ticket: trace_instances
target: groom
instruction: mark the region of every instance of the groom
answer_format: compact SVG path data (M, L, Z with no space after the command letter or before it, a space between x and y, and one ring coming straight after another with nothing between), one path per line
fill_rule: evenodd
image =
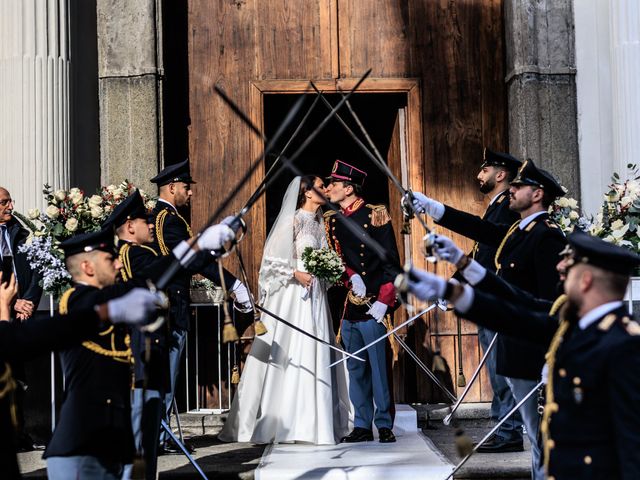
M345 307L341 324L341 334L346 350L351 353L372 342L386 333L384 322L385 316L392 313L392 309L396 301L393 283L394 276L389 265L382 262L378 256L346 228L343 221L331 210L325 217L329 245L342 257L351 286ZM349 395L355 410L354 430L340 441L344 443L349 443L373 440L372 423L376 425L381 443L395 442L393 431L394 406L390 390L391 368L387 353L387 342L379 342L366 350L365 363L349 359L347 363L349 372ZM367 173L340 160L336 160L325 192L331 202L339 204L342 213L360 226L372 238L389 252L389 261L400 262L390 217L385 205L369 205L361 198L363 186Z

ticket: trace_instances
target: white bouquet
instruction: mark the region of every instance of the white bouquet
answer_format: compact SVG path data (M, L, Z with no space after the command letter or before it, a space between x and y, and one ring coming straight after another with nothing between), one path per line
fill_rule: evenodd
M342 260L334 250L328 248L314 249L311 247L306 247L303 252L302 257L304 266L308 273L331 284L338 282L345 270Z

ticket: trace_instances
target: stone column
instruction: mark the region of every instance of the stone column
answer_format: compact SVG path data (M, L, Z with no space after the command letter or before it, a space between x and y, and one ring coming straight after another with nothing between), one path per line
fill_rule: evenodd
M509 117L509 145L511 153L521 158L531 158L538 165L552 172L569 190L569 196L580 199L580 186L576 107L574 22L572 0L504 0L507 60L506 64Z
M640 3L636 0L612 0L610 20L611 50L612 110L614 162L614 170L624 177L627 172L627 164L633 164L640 165L640 16Z
M99 84L101 184L115 183L127 179L149 191L155 192L148 180L155 175L162 163L160 68L161 61L159 53L160 40L157 36L160 0L97 0L97 13Z
M42 185L46 183L56 188L68 187L70 175L69 76L70 63L69 52L68 0L1 0L0 5L0 184L9 189L16 203L16 209L25 213L28 208L43 207Z

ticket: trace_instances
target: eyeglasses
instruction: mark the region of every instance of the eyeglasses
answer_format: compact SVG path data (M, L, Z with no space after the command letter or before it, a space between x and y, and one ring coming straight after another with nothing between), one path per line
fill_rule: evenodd
M13 204L13 200L10 198L6 199L0 199L0 206L6 206L12 204Z

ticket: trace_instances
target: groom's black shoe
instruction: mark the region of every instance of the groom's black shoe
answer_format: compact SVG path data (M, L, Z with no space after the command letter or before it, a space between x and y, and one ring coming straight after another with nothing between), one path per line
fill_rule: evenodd
M341 443L353 443L367 441L373 441L373 434L371 430L359 427L355 427L353 431L349 434L341 439Z
M379 438L379 442L382 443L391 443L396 442L396 438L394 434L390 428L387 428L383 427L379 429L378 430Z

